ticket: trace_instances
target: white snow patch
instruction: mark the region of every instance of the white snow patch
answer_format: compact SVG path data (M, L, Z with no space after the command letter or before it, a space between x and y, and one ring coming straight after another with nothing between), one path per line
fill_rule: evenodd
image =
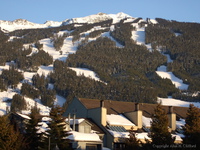
M158 22L154 19L150 19L150 22L153 24L157 24Z
M132 37L131 37L135 42L136 40L136 44L139 45L145 45L149 51L152 51L152 47L151 44L145 44L145 28L144 27L140 28L139 28L137 23L132 23L132 24L136 29L137 30L133 30L132 33Z
M158 67L156 72L161 78L165 78L170 79L175 86L181 90L186 90L188 89L188 85L183 83L183 80L182 80L178 78L171 72L165 72L167 71L167 67L163 65L159 67Z
M77 68L69 67L69 69L71 69L75 71L78 77L79 76L84 75L86 77L93 79L97 81L101 81L97 76L95 72L90 70L86 68Z
M6 113L6 108L8 107L10 110L10 104L12 103L5 102L3 102L9 99L12 99L13 95L18 94L11 89L9 88L8 87L7 91L0 92L0 116L3 115L7 114Z
M53 65L48 65L50 66L39 66L39 68L37 72L40 76L43 75L46 77L47 77L47 75L51 72L53 72Z
M182 128L185 124L185 119L181 119L178 121L176 121L176 128L182 129Z
M163 104L161 105L173 106L188 107L189 107L190 104L194 104L194 106L200 108L200 103L198 102L188 102L176 99L170 98L158 98L158 102L161 102Z

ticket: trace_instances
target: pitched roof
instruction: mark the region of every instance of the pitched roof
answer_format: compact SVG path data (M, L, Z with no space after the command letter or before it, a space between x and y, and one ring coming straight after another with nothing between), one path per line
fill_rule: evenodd
M104 107L107 108L107 114L119 114L127 112L131 112L135 110L135 104L137 103L133 102L116 101L110 100L103 100L104 102ZM101 106L101 100L95 99L78 98L83 105L88 109L90 109L97 108ZM154 110L157 104L151 104L143 103L139 103L139 109L143 111L143 115L146 117L151 117L151 113L152 115L154 112ZM181 107L173 106L173 112L178 116L176 117L182 118L186 118L186 114L188 109L187 107ZM169 110L169 106L162 106L164 110L168 113Z

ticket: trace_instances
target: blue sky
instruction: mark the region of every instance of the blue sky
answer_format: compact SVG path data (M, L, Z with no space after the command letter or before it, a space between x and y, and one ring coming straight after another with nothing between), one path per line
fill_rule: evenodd
M151 18L153 19L157 17L166 19L170 20L174 20L188 22L200 22L200 0L136 0L138 1L132 0L97 0L99 1L91 0L32 0L0 0L0 20L7 20L12 21L19 18L26 19L32 22L37 23L43 23L48 20L57 21L62 21L66 19L87 16L92 14L96 14L99 12L110 14L115 14L119 12L123 12L132 16L133 17Z

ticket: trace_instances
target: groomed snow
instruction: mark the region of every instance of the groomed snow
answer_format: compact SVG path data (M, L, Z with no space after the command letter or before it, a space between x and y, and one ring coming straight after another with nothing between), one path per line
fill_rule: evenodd
M69 69L71 69L75 71L78 77L79 76L84 75L86 77L93 79L97 81L101 81L97 76L97 74L93 71L90 70L86 68L77 68L69 67Z
M189 102L176 99L172 98L168 97L170 98L158 98L158 102L161 102L163 104L161 105L173 106L188 107L189 107L190 104L195 104L193 105L199 108L200 108L200 103L198 102Z
M106 118L108 124L110 125L114 125L127 126L135 126L135 124L134 124L125 117L121 115L110 114L112 115L107 115Z
M167 67L163 65L159 67L158 67L156 72L161 78L165 78L170 79L175 86L181 90L186 90L188 89L188 85L183 83L183 80L182 80L178 78L171 72L167 72Z

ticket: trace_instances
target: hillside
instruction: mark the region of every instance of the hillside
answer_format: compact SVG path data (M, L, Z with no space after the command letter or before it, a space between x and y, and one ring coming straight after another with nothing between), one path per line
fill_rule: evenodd
M200 70L199 66L200 62L199 40L200 30L200 24L196 23L191 23L171 21L159 18L155 19L150 19L134 18L124 13L110 14L98 13L98 14L80 18L67 19L61 22L49 21L43 24L35 24L23 19L18 19L14 21L0 21L0 89L0 114L5 114L7 108L13 110L23 110L24 113L28 113L31 107L37 104L40 109L42 114L48 114L50 107L56 103L66 108L68 104L74 96L88 98L116 100L119 101L130 101L144 103L157 103L158 99L170 97L190 102L200 102ZM171 98L167 104L173 105L173 101Z

